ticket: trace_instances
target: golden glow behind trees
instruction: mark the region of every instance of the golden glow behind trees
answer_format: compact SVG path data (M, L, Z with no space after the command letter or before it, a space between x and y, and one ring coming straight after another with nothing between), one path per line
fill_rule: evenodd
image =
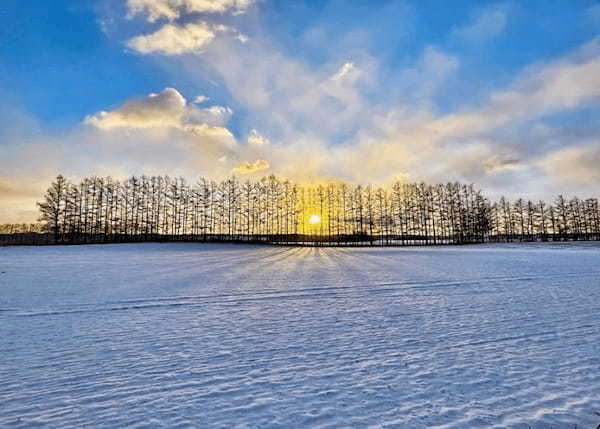
M479 191L470 186L451 184L435 187L422 184L397 184L391 189L356 186L338 183L309 186L302 186L270 176L256 182L240 182L234 177L219 183L202 179L192 186L181 178L141 176L120 183L109 178L91 177L76 185L65 182L63 199L56 204L63 211L56 216L61 220L56 233L67 240L79 241L79 237L96 240L91 237L188 237L192 239L245 240L257 239L271 241L275 237L308 236L330 241L340 237L359 237L370 240L390 240L392 236L420 237L427 243L439 236L451 236L466 240L487 233L486 202ZM48 225L56 226L55 218L48 217Z
M566 201L561 196L554 206L520 200L512 204L503 199L493 205L474 186L452 183L435 185L396 183L390 188L375 188L371 186L353 186L341 183L304 186L270 176L256 182L239 182L235 177L218 183L202 179L192 186L181 178L141 176L121 182L110 178L90 177L77 184L70 183L61 177L51 186L45 202L41 203L41 219L60 242L146 241L151 240L240 241L330 243L431 244L477 242L489 240L493 235L500 241L529 240L537 234L558 236L560 240L570 234L588 239L600 233L600 213L596 199ZM59 181L61 193L54 192Z

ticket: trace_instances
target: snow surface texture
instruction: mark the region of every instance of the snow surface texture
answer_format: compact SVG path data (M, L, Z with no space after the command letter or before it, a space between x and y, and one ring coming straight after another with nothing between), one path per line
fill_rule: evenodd
M538 244L420 248L294 248L182 243L0 248L0 427L231 427L265 428L328 427L475 428L480 427L539 428L596 428L600 419L600 349L600 247L596 244Z

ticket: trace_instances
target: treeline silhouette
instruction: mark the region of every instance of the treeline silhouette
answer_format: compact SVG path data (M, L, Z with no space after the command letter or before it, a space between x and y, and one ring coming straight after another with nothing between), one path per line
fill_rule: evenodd
M600 211L597 199L564 199L561 195L551 204L521 200L490 202L472 185L453 183L433 185L396 183L388 188L332 183L310 186L300 185L271 176L255 181L240 181L234 177L220 182L201 179L195 184L167 176L133 177L121 182L108 177L89 177L78 183L72 183L58 175L39 204L40 216L38 224L0 225L0 244L65 244L164 241L241 242L299 245L402 245L532 241L600 240Z

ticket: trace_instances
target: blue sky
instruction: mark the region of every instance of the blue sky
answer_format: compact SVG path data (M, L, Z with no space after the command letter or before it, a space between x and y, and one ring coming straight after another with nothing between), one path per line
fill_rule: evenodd
M4 0L0 10L0 85L4 98L1 102L0 160L7 166L0 174L0 199L10 202L0 211L0 221L30 216L29 204L48 179L60 171L74 178L91 174L179 174L189 177L237 174L253 177L272 173L302 181L339 179L384 184L393 180L460 181L476 182L493 196L523 193L533 198L546 197L553 191L598 193L599 176L590 160L600 160L599 100L600 50L600 2L591 0L561 1L373 1L167 0L72 0L38 1L25 7L18 0ZM557 166L568 163L569 174Z
M466 82L472 79L482 80L482 86L506 82L516 72L531 62L551 59L578 46L594 37L600 29L589 12L599 1L530 1L518 3L501 3L489 1L454 1L450 7L444 7L442 2L429 0L412 2L384 1L377 2L357 1L263 2L259 6L267 26L274 28L277 41L285 52L297 54L310 64L328 61L332 53L311 42L311 31L322 31L327 39L351 38L353 33L364 32L367 38L360 43L391 67L410 67L425 46L432 44L463 57L467 66L462 74ZM185 80L166 72L152 60L126 51L122 40L112 39L103 32L98 22L104 12L100 1L76 0L37 1L35 7L24 7L22 2L15 0L3 1L0 52L3 90L10 92L12 99L38 118L46 126L66 126L80 121L85 115L119 103L129 96L151 93L167 86L186 86ZM475 43L452 36L453 32L475 20L479 12L498 4L507 4L506 31L490 40ZM465 93L449 90L440 96L440 102L452 105L464 103ZM204 82L206 91L212 90L210 83Z

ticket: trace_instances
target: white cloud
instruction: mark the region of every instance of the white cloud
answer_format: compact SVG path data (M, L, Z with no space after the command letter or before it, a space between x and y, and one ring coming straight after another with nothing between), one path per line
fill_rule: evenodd
M164 132L176 131L212 153L222 155L223 151L230 152L236 148L237 142L234 136L224 125L232 113L231 109L220 106L213 106L203 109L187 103L186 99L174 88L167 88L160 93L151 94L144 98L127 101L123 105L112 111L103 111L85 118L85 122L98 129L106 131L115 129L156 131L163 133L165 139L170 137Z
M127 127L132 128L175 127L180 127L182 119L187 109L187 104L185 99L178 91L173 88L167 88L158 94L153 93L144 98L131 100L126 102L120 107L110 112L104 111L86 117L85 122L99 129L107 129Z
M259 159L252 163L248 162L243 163L232 170L233 174L242 174L242 175L254 173L268 169L270 168L269 163L265 160Z
M247 138L248 145L249 144L255 146L264 146L270 143L268 139L262 135L256 130L254 129L253 128Z
M201 104L210 100L209 97L203 95L199 95L195 97L194 102L194 103L199 104Z
M224 13L228 12L237 13L243 13L255 0L127 0L128 13L130 17L140 14L146 14L148 21L154 22L160 19L166 19L172 21L186 15L196 13Z
M139 36L135 37L128 41L127 45L131 48L142 54L159 53L166 55L178 55L191 52L199 52L211 43L215 37L215 29L205 22L191 23L183 26L179 26L174 24L167 24L152 34Z
M229 13L238 14L243 13L255 0L127 0L128 17L131 18L139 14L145 14L149 22L165 19L170 22L150 34L139 35L128 40L127 46L132 49L142 54L158 53L165 55L180 55L186 53L201 53L215 38L220 33L232 33L239 42L246 43L250 38L235 29L222 24L212 24L204 21L189 22L185 24L175 23L174 21L201 13Z
M206 123L212 125L223 125L227 123L234 112L229 107L219 106L215 106L217 105L199 109L194 106L188 107L184 121L188 123Z
M225 118L231 116L233 113L232 109L228 107L218 106L211 106L203 110L214 117L219 118Z
M345 62L340 68L332 77L331 79L335 81L339 81L353 74L353 72L357 71L357 69L354 63L352 62Z
M189 125L198 125L207 124L212 126L225 124L233 113L230 108L221 106L212 106L202 109L187 103L186 99L174 88L167 88L158 94L152 93L144 98L127 101L121 106L109 112L103 111L86 117L85 122L99 129L130 128L153 128L170 127L182 129Z
M193 135L201 138L205 141L208 140L219 146L223 145L229 149L235 149L237 145L235 137L227 128L218 126L213 126L206 124L192 124L184 126L185 131Z
M137 36L131 39L127 43L128 47L142 54L149 54L156 53L166 55L198 54L203 53L208 46L214 41L218 34L223 34L227 33L235 36L235 39L243 43L247 42L248 38L235 29L222 24L216 25L201 21L184 25L174 24L166 24L158 30L150 34Z

